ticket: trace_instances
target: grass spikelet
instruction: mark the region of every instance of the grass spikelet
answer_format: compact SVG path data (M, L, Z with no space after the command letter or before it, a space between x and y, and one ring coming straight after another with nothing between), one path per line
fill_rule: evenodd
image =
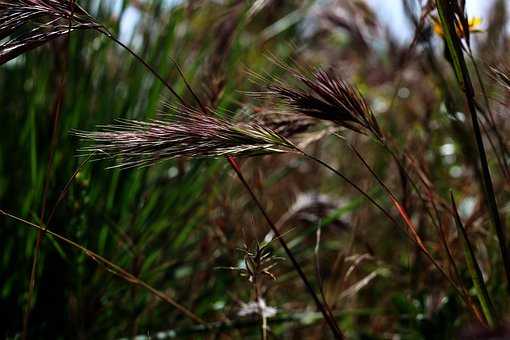
M14 0L6 1L0 0L0 41L5 39L0 45L0 65L18 56L23 53L38 47L52 40L68 34L73 31L88 29L97 29L101 27L85 10L73 1L67 0L62 1L52 0Z
M92 132L78 131L73 134L92 144L80 150L86 154L93 152L102 153L107 158L117 158L119 163L115 167L126 168L150 165L162 160L185 157L194 158L209 158L227 156L250 156L273 153L290 152L295 152L291 142L273 131L256 122L238 123L232 123L225 119L205 115L189 109L184 109L184 113L180 113L170 120L153 120L148 122L128 120L119 120L115 125L102 126L102 131Z
M499 67L495 66L491 66L490 68L490 72L491 78L497 82L497 83L508 91L510 91L510 67L506 66Z

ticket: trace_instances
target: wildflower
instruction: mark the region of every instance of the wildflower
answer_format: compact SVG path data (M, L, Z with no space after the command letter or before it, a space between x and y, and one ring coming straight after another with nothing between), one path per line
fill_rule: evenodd
M479 28L483 20L479 17L473 17L468 20L469 33L479 33L484 31ZM444 37L444 33L443 28L440 21L436 16L432 16L434 32L440 37ZM456 19L456 30L457 34L460 38L464 38L466 35L464 31L463 26L457 16Z

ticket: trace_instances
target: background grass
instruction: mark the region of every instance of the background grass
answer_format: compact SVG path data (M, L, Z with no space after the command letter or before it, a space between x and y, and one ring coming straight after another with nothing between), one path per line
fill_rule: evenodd
M226 117L265 110L270 103L247 95L244 91L263 90L264 85L250 80L247 70L286 78L286 73L267 57L269 53L280 59L331 70L357 86L366 97L385 132L399 149L414 157L422 173L433 183L450 245L464 285L475 296L455 223L448 211L450 189L454 194L499 319L507 314L504 268L477 175L475 147L462 92L444 54L444 45L427 17L413 46L395 41L377 20L376 11L361 1L316 2L312 1L191 1L168 7L160 1L124 1L118 14L107 1L79 1L117 36L125 13L136 9L141 15L129 44L189 102L194 102L171 59L175 60L202 100L218 107ZM252 284L237 272L223 268L242 265L245 254L238 249L262 241L269 230L262 217L224 160L172 160L148 168L107 171L108 161L89 162L81 168L49 225L50 229L73 240L103 256L165 293L211 324L206 331L145 290L120 279L82 253L46 235L42 242L28 327L28 338L118 338L167 332L166 337L255 338L260 336L258 315L240 316L242 305L256 299ZM243 172L275 221L290 215L283 227L286 241L317 288L320 284L341 328L349 338L451 338L477 324L452 288L409 240L344 182L308 159L292 155L273 155L241 160ZM156 116L165 101L176 103L160 82L124 50L97 33L83 31L55 41L0 66L0 141L0 208L35 223L46 221L65 185L83 160L77 157L80 142L69 134L72 129L91 130L120 118L147 120ZM0 217L0 336L15 338L21 335L37 232L16 221ZM278 265L271 270L277 280L263 279L263 293L266 303L278 310L270 320L270 338L328 338L330 334L295 272L276 242L272 244ZM496 139L498 132L507 143L509 93L489 78L487 65L501 65L507 59L506 3L497 0L488 18L484 18L483 32L472 36L477 62L491 102L497 131L488 128L483 137ZM387 152L368 138L345 131L341 135L356 146L382 179L397 193L432 253L446 267L448 262L434 227L418 197ZM391 210L391 205L374 180L341 139L329 135L307 146L307 151L337 167ZM487 151L502 220L508 224L509 178L502 172L496 156L508 162L508 154L498 146ZM418 21L420 12L414 1L408 1ZM320 252L316 252L318 228L320 233ZM481 96L479 84L475 82L475 92ZM264 4L257 13L255 4Z

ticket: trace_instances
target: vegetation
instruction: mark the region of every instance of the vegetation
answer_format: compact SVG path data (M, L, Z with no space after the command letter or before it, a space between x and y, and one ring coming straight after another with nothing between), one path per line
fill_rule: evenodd
M462 0L401 0L408 20L414 27L413 38L405 43L392 35L376 14L379 10L360 0L344 1L150 1L0 0L0 104L3 109L0 150L0 286L1 336L9 339L126 338L238 338L431 339L508 337L510 262L507 238L510 204L509 132L510 64L506 55L510 43L506 0L495 0L487 18L471 18Z

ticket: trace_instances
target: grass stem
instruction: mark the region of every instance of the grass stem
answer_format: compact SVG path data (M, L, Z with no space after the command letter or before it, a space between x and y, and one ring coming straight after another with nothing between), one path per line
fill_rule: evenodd
M236 173L239 179L264 217L267 223L280 243L286 254L290 260L295 270L303 282L307 290L314 300L317 307L324 317L333 334L336 339L343 339L344 337L335 320L330 315L316 293L314 289L294 256L284 240L278 229L272 221L265 209L245 179L241 172L240 166L234 158L230 157L229 156L228 161Z

